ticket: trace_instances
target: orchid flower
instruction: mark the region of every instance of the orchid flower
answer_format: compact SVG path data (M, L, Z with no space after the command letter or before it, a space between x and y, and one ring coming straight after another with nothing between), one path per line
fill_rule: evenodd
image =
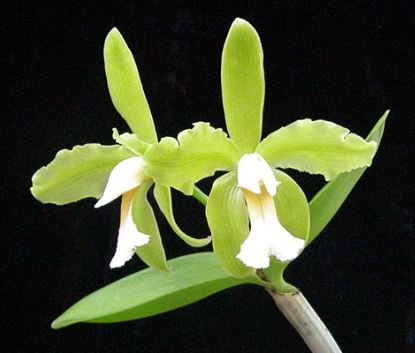
M103 194L94 207L98 208L111 202L122 195L120 224L116 252L110 264L110 268L120 267L124 265L133 255L137 248L148 243L150 239L150 235L140 232L135 223L133 217L133 202L139 187L147 178L143 171L143 158L136 156L124 160L117 164L111 172L108 182Z
M246 20L236 19L231 27L224 46L221 73L223 104L228 135L221 129L216 129L203 122L195 123L193 128L182 131L177 138L165 137L159 143L152 117L132 54L119 32L115 28L108 34L104 47L105 67L110 95L115 107L134 133L119 134L114 128L113 137L117 144L110 146L88 144L59 152L51 163L37 171L33 177L32 194L42 202L61 205L89 197L98 199L94 207L99 208L121 197L121 213L116 251L110 263L111 268L123 266L135 253L150 267L115 282L89 295L73 305L51 324L54 329L78 322L109 323L148 317L192 303L221 290L240 284L254 284L265 287L283 313L300 334L313 352L341 352L339 347L324 324L298 289L284 281L284 270L319 233L331 219L372 160L382 136L388 111L383 115L365 141L345 128L328 121L305 119L296 121L271 133L261 141L265 85L261 42L254 28ZM206 216L212 235L214 252L192 254L167 261L153 210L147 199L147 193L154 184L155 200L173 230L190 246L202 246L210 243L210 238L196 239L185 234L174 221L170 187L193 196L206 206ZM302 190L290 176L283 172L284 167L321 175L331 181L319 191L309 204ZM226 172L214 181L208 197L195 186L202 179L214 175L217 170ZM158 270L168 270L168 263L174 270L167 273Z
M224 46L221 71L222 93L226 124L230 137L221 129L215 129L207 123L197 122L193 128L181 132L176 140L170 137L161 139L160 143L151 145L144 154L145 172L157 182L177 189L190 196L194 186L199 180L213 175L217 171L228 172L214 181L207 204L206 213L213 240L213 247L219 261L226 271L236 277L245 277L257 270L269 268L271 258L282 264L297 257L306 244L309 231L310 217L307 200L302 190L292 178L278 168L291 168L310 173L323 175L327 181L333 179L339 174L370 165L376 149L376 142L367 142L347 129L328 121L307 119L299 120L270 134L261 143L262 119L265 90L262 48L258 34L249 23L241 19L236 19L231 27Z
M118 145L106 146L95 144L88 144L81 146L76 146L71 150L61 150L50 164L38 170L33 177L32 194L42 202L62 205L89 197L100 198L94 207L100 207L122 196L120 222L116 252L110 263L111 268L123 266L135 253L149 266L163 270L168 270L165 254L155 217L151 206L147 200L147 193L153 184L153 179L145 174L143 155L146 149L158 140L152 116L142 86L139 74L133 57L127 45L117 29L113 29L107 36L104 47L105 67L110 94L115 107L134 133L120 134L114 129L113 137ZM157 204L172 228L185 242L192 246L204 246L210 242L210 238L196 239L184 233L177 225L173 215L171 193L168 187L155 183L154 194Z

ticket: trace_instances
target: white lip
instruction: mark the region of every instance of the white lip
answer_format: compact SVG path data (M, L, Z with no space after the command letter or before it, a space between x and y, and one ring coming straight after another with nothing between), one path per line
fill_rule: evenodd
M276 196L276 189L279 183L276 179L271 168L259 154L249 154L243 156L240 161L238 167L238 184L241 188L244 194L248 209L251 227L250 232L247 238L241 246L241 250L237 256L245 265L255 268L267 268L269 265L269 257L274 256L281 261L291 260L297 257L305 245L305 241L291 235L279 222L273 196Z
M103 206L111 202L126 192L135 188L141 184L146 177L144 176L143 167L144 161L142 157L132 157L118 163L111 172L106 187L102 196L95 205L96 208Z
M137 228L132 215L132 207L134 198L138 190L134 189L122 195L120 224L118 236L116 252L110 263L110 268L115 268L123 266L126 262L132 258L137 247L147 244L150 239L149 235L140 232Z

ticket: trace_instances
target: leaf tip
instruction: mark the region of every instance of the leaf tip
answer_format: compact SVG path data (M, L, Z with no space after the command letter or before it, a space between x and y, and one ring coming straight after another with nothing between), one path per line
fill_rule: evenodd
M385 124L387 119L388 118L391 111L390 109L387 109L383 114L373 129L374 129L379 126Z
M385 121L388 117L391 111L390 109L387 109L384 113L382 117L382 120Z
M60 328L59 326L59 322L58 324L57 320L54 320L51 324L51 328L54 329L58 329Z
M61 319L61 316L60 316L54 320L51 324L51 328L55 330L62 328L71 324L66 321Z

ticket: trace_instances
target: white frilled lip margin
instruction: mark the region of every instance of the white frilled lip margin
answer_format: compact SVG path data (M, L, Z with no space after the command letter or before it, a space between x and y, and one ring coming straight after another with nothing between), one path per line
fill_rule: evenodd
M292 260L297 257L305 245L305 241L291 235L279 222L273 198L276 195L278 183L271 168L263 158L262 156L257 153L252 154L245 154L240 160L238 166L238 185L244 193L249 215L250 223L250 232L247 238L241 246L241 250L236 257L246 265L257 269L269 267L269 257L274 256L281 261Z
M142 182L148 178L143 171L144 161L142 157L132 157L118 163L111 172L103 194L94 207L98 208L111 202L122 195L120 221L116 252L110 263L110 268L115 268L123 266L127 261L131 259L137 247L147 244L150 240L150 236L139 231L133 219L132 212L133 202L138 189Z

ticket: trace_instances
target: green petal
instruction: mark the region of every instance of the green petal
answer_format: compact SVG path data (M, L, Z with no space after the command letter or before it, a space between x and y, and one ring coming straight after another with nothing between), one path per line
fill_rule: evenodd
M215 293L231 287L243 284L250 284L263 285L263 283L254 276L238 279L231 277L222 269L213 253L199 253L180 257L167 262L172 271L168 272L162 272L149 268L130 275L106 286L87 296L70 307L52 323L52 328L57 329L81 322L100 323L109 323L140 319L162 313L191 304Z
M307 199L303 191L297 183L289 176L285 173L279 170L275 170L274 173L277 179L280 183L278 186L276 195L274 199L277 211L279 222L293 235L302 239L307 240L310 226L310 213Z
M50 203L61 205L68 203L73 202L89 197L99 198L102 194L106 185L110 173L115 166L123 160L134 155L122 146L104 146L97 144L87 144L82 146L76 146L71 150L65 149L58 152L54 160L45 167L40 168L32 177L32 183L31 192L35 198L44 203Z
M307 172L311 174L322 174L328 180L335 178L338 174L362 167L370 166L371 162L376 150L376 142L367 143L364 139L357 135L352 133L347 129L334 123L322 120L313 121L309 119L304 119L295 122L272 133L262 141L257 150L272 166L283 168L291 168Z
M117 129L113 127L113 139L119 144L123 146L129 150L133 153L139 156L142 156L147 148L149 144L143 141L142 141L134 134L127 133L119 134Z
M134 200L132 211L133 215L133 219L137 227L137 229L143 233L150 235L150 241L145 245L141 246L136 249L136 252L141 259L149 266L160 270L167 271L169 270L168 266L166 262L166 258L157 223L153 210L147 199L147 193L152 184L151 180L139 186L137 193Z
M262 131L262 118L265 90L265 86L263 64L263 53L260 39L256 31L247 21L240 19L236 19L232 24L223 48L221 77L223 102L227 128L230 136L242 153L253 152L257 146L260 140Z
M159 143L149 146L145 153L144 158L147 163L146 168L146 174L153 178L157 182L177 189L188 195L192 195L193 191L193 187L196 182L204 178L212 175L218 170L229 170L236 168L238 161L238 153L236 147L223 131L222 129L215 129L207 123L200 122L194 124L193 128L182 131L178 136L178 141L170 137L163 138Z
M279 222L293 235L307 241L310 225L310 212L308 203L305 195L300 186L289 176L280 170L275 170L274 173L277 179L280 183L278 186L276 195L274 199L277 211ZM271 257L270 267L263 271L273 284L275 289L280 292L294 292L296 288L284 281L283 274L290 262L281 262Z
M125 120L133 132L141 139L149 143L153 143L157 142L157 136L152 116L143 89L140 78L134 58L131 52L119 31L115 28L108 33L104 46L104 54L105 68L108 86L112 101L116 109Z
M244 277L252 274L254 270L244 265L236 256L240 251L240 246L248 235L249 231L248 213L244 197L242 192L237 186L237 180L235 172L231 172L222 176L215 181L212 187L209 197L206 209L206 214L208 222L212 235L213 245L214 251L220 263L227 272L236 277Z
M308 242L309 243L315 239L330 221L336 213L367 168L361 168L350 172L339 175L336 179L325 185L314 197L310 203L311 221L310 234ZM374 141L379 148L385 126L386 119L389 113L388 109L377 123L367 137L365 141Z
M154 195L158 205L165 217L171 227L176 234L189 245L195 247L201 247L207 245L212 241L210 236L201 239L192 237L183 232L179 227L176 222L174 217L172 205L172 199L171 195L170 188L159 184L155 184L154 191Z

